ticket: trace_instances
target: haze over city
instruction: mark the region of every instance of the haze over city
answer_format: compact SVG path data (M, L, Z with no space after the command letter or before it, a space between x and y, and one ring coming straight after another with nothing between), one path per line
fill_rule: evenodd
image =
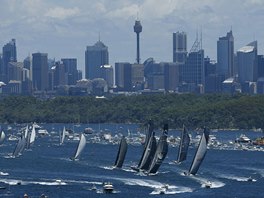
M78 68L84 71L84 54L86 46L94 44L100 38L108 46L109 52L109 61L113 66L115 62L125 61L132 62L136 62L136 35L133 30L134 21L138 18L141 22L143 29L141 36L141 62L152 56L157 61L172 61L172 32L185 31L187 34L188 49L189 51L196 37L196 32L200 33L202 30L203 43L203 47L205 51L205 56L209 56L211 59L216 60L216 43L218 38L225 35L228 30L232 29L235 41L235 51L245 45L254 40L258 40L258 54L263 54L263 31L264 1L260 0L235 0L231 1L225 0L218 1L214 0L195 1L179 0L120 0L112 1L98 0L94 1L90 0L69 0L65 1L41 0L1 0L0 15L1 20L0 27L0 46L6 44L11 38L15 38L17 43L17 48L18 60L22 61L28 55L35 52L41 52L48 53L49 58L54 58L58 60L65 57L70 57L77 58L78 62Z

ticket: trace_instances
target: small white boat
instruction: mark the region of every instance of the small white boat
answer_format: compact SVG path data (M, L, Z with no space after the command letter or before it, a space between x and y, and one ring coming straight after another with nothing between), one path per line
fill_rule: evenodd
M169 186L170 185L166 184L162 186L161 187L156 189L155 191L159 193L157 194L166 194L167 190L168 192Z
M207 181L204 185L205 188L211 188L212 187L212 183L209 181Z
M241 134L239 138L236 138L235 142L238 143L250 143L251 141L245 134Z
M114 189L113 184L110 182L105 182L103 185L103 192L106 193L112 193Z

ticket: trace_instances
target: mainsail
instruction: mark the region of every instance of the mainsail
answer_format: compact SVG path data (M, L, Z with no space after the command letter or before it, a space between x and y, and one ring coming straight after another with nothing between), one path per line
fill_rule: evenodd
M195 175L197 172L206 154L207 150L207 146L209 139L209 130L205 128L204 129L204 130L201 138L195 155L193 161L189 170L189 174Z
M153 174L157 172L159 168L166 156L168 151L167 134L168 136L168 125L166 124L165 123L163 133L161 137L159 139L156 151L153 159L148 170L148 174L149 173Z
M0 131L0 144L4 144L3 143L5 139L5 135L6 136L4 132L5 131ZM0 128L0 130L1 130L1 129Z
M148 131L146 135L144 149L140 160L137 167L132 167L133 169L138 171L139 170L148 170L149 167L155 153L156 149L156 140L154 130L153 122L150 120L148 124Z
M30 139L29 142L31 146L35 141L36 135L35 124L34 126L33 124L32 129L30 136Z
M123 163L126 155L127 149L127 144L125 136L122 136L119 146L119 148L118 152L114 166L118 168L122 168Z
M15 157L16 157L24 151L26 144L26 139L24 135L23 133L19 139L14 151L13 152L12 156Z
M185 160L186 160L187 156L188 146L189 148L190 139L187 128L186 128L184 124L183 127L183 131L182 129L180 144L179 143L178 157L176 162L179 163Z
M79 157L86 145L86 139L84 135L85 134L81 134L80 140L74 156L73 158L72 156L72 160L74 160L78 158L79 158Z
M155 135L155 133L153 132L148 142L146 149L144 151L143 156L141 162L138 167L141 170L148 170L151 162L155 154L155 153L157 146Z
M66 134L66 130L64 125L64 127L60 137L60 144L61 146L64 142L65 136Z

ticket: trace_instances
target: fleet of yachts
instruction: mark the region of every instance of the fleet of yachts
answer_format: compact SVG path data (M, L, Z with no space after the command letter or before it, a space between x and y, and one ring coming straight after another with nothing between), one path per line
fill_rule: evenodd
M87 143L115 144L119 144L116 158L113 168L122 168L129 145L143 145L144 148L140 158L136 165L132 165L130 169L150 175L157 173L168 152L168 147L178 147L178 155L174 163L180 163L186 159L189 146L195 147L196 151L189 169L185 174L188 175L195 175L198 171L206 154L208 148L213 149L232 149L260 151L264 151L264 137L260 137L254 140L252 140L244 134L242 134L234 140L230 140L227 142L222 142L216 138L216 137L209 129L205 128L194 136L193 133L188 132L187 128L184 126L179 136L169 135L169 129L166 123L158 136L157 133L154 129L153 121L149 121L145 133L140 132L132 133L128 128L127 132L117 133L107 130L103 130L97 131L91 128L86 128L81 132L76 132L65 127L59 132L54 130L47 132L49 131L35 123L21 127L18 131L14 132L11 127L6 129L6 131L0 129L0 145L5 141L16 141L17 143L11 156L15 158L22 154L25 149L29 149L38 136L54 136L58 137L60 146L67 140L78 141L75 153L71 158L73 160L78 160ZM113 184L106 182L103 186L103 192L108 193L112 193L114 189ZM162 194L169 189L165 186L158 190ZM210 188L211 184L209 180L205 185L205 188Z

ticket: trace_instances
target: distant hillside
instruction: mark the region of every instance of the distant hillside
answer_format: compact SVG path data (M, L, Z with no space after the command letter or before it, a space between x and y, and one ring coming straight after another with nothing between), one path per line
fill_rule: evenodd
M264 96L259 95L255 96L237 95L233 96L225 95L200 95L184 94L180 95L176 94L162 94L158 95L116 96L110 98L102 99L97 99L93 97L59 97L45 101L39 100L33 97L17 96L11 96L0 99L0 123L22 123L26 122L65 123L143 123L152 118L158 127L165 122L169 122L170 128L174 127L181 128L183 124L191 128L197 128L205 126L212 128L238 128L243 129L264 128Z

